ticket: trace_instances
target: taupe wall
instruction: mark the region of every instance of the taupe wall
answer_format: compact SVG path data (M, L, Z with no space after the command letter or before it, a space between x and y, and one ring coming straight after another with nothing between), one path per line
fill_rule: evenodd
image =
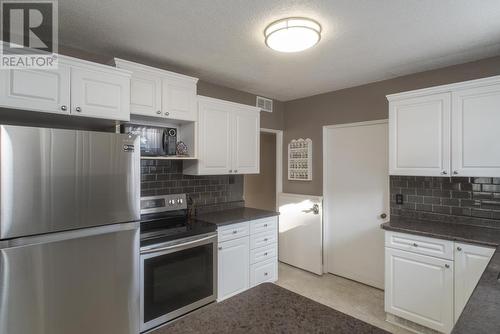
M273 133L261 133L260 140L260 174L250 174L244 176L244 198L246 206L266 210L270 210L274 211L276 208L276 135Z
M308 182L288 181L284 176L283 183L283 192L317 195L322 195L322 126L336 124L383 119L388 118L388 104L385 96L393 93L491 76L500 74L500 56L444 68L405 76L360 86L327 93L291 101L285 102L284 167L283 175L286 176L286 145L292 138L311 138L313 142L313 181Z
M160 68L185 74L196 76L196 74L188 73L182 69L152 61L146 58L130 57L123 56L119 54L109 55L101 55L61 45L58 50L61 54L99 63L107 64L111 62L113 57L117 57ZM234 102L256 106L256 95L246 92L234 89L211 83L200 78L198 85L198 94L206 96L228 100ZM261 112L261 127L266 128L283 130L284 126L284 102L273 100L273 113Z

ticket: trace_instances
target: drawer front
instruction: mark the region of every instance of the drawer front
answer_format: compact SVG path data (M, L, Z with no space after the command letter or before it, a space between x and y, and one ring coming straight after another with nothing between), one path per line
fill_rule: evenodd
M278 265L277 258L273 258L266 261L251 265L250 274L250 286L253 287L259 284L266 282L273 282L277 281L278 275Z
M250 250L250 263L252 264L260 262L267 260L271 258L277 257L277 244L275 243L270 245Z
M272 231L264 232L256 234L251 235L250 238L250 249L253 249L270 245L276 243L277 243L277 232L278 231L274 230Z
M269 217L271 218L266 218L255 220L249 222L250 226L250 232L251 234L255 234L269 231L273 231L277 230L277 217Z
M250 235L249 234L249 226L248 222L242 222L244 223L239 223L223 226L218 229L218 242L222 242L246 236Z
M452 241L445 240L402 233L387 231L385 233L385 246L388 247L407 251L419 254L431 256L449 260L453 260L454 256L454 242Z

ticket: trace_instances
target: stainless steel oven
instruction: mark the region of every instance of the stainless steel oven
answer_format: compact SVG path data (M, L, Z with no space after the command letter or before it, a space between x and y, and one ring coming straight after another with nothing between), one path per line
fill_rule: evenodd
M200 223L186 221L179 215L179 211L173 211L170 216L157 219L144 220L141 224L141 234L140 263L141 270L140 283L141 300L140 305L141 333L216 300L217 292L217 235L212 226L196 225ZM177 200L167 197L173 195L169 195L162 198L147 198L148 204L143 206L143 211L151 211L152 200L166 203L167 207L176 206ZM179 201L178 205L182 206L183 201Z

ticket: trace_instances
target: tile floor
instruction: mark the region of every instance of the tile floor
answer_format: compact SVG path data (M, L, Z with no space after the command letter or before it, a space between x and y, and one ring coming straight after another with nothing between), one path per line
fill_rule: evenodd
M278 285L285 288L361 320L395 334L408 334L413 333L409 331L391 324L385 321L384 302L384 295L383 291L372 287L330 274L326 274L319 276L282 263L279 263L279 276Z

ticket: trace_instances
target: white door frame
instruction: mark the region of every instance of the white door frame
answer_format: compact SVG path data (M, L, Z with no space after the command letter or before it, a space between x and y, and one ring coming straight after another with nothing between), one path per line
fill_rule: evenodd
M278 130L266 128L261 128L260 131L264 133L272 133L276 135L276 197L275 210L278 211L278 194L282 192L282 188L283 162L283 130Z
M328 195L327 182L327 167L328 151L327 130L331 129L351 127L355 127L388 123L388 119L379 119L381 120L366 121L362 122L348 123L333 125L327 125L323 126L322 130L323 152L323 180L322 184L323 190L323 255L323 273L328 273L327 269L328 259L328 250L330 245L328 238L329 233L328 214L328 203L327 199L329 194ZM391 213L387 212L389 218ZM388 199L388 203L389 203L389 197ZM390 197L389 192L388 195Z

